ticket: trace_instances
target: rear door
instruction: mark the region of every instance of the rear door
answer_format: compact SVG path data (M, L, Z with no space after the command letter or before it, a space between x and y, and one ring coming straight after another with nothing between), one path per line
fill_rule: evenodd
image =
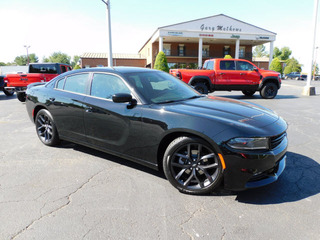
M76 141L86 141L83 118L84 112L84 106L83 101L88 90L89 73L81 73L79 74L69 75L68 77L59 79L56 83L54 90L47 95L49 100L47 104L52 115L56 122L57 129L59 129L59 133L62 137L74 139Z

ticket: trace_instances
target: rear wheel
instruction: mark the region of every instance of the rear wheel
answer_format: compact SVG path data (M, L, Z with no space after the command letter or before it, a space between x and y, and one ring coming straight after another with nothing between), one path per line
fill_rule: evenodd
M169 144L163 158L163 167L166 177L173 186L182 192L190 194L203 194L211 192L217 187L219 186L222 175L222 167L217 155L209 144L200 138L183 136L176 139Z
M12 96L14 94L14 90L9 90L3 89L3 93L4 92L6 96Z
M49 111L45 109L42 109L37 113L35 121L36 129L37 134L42 143L48 146L54 146L58 144L60 140L59 139L58 133L53 119L52 116Z
M199 82L195 84L194 87L199 93L204 94L208 94L208 88L205 83L201 82Z
M246 96L253 96L255 92L256 91L249 91L245 90L241 92Z
M17 92L17 97L20 102L25 102L26 100L26 96L25 92Z
M272 99L277 95L278 89L278 88L275 83L271 82L268 82L265 84L264 85L260 91L260 94L262 98L267 99Z

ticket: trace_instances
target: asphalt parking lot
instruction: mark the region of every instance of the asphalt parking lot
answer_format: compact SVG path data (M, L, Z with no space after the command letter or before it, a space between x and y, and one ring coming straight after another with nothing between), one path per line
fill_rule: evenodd
M34 126L28 118L24 103L19 102L15 97L6 97L1 91L0 101L0 239L211 239L320 239L320 85L320 81L311 83L316 87L317 96L301 96L306 81L284 80L277 97L272 100L261 99L257 92L253 97L245 97L239 92L217 92L212 94L257 103L274 110L288 122L289 126L288 132L289 142L287 166L283 174L277 182L262 188L240 192L219 191L208 196L192 196L179 193L160 173L122 159L78 145L65 142L58 148L47 147L38 140Z

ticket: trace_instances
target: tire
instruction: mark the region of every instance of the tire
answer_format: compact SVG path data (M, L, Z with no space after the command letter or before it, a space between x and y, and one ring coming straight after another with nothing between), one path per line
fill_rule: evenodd
M181 192L195 195L206 194L211 192L220 185L222 177L222 167L217 155L209 144L200 138L183 136L176 139L169 144L164 155L163 162L163 169L166 177L173 186Z
M36 131L39 138L42 143L48 146L53 146L58 145L59 141L60 142L56 126L52 117L52 116L49 111L45 109L41 109L37 114L35 119Z
M3 89L4 94L7 96L11 96L15 93L14 92L13 90L7 90Z
M253 96L255 93L255 91L251 91L245 90L241 92L246 96Z
M268 83L265 83L260 91L260 94L262 98L267 99L272 99L277 95L278 89L278 88L275 83L271 82L266 82Z
M195 91L196 89L199 93L204 94L208 94L208 88L205 83L201 82L199 82L194 85Z
M26 100L26 96L25 92L17 92L17 97L20 102L25 102Z

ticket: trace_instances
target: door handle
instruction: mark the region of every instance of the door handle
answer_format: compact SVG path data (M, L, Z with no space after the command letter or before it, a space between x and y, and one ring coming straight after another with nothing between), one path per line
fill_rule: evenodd
M240 73L240 75L245 75L245 73Z
M219 75L224 75L226 73L219 73Z

